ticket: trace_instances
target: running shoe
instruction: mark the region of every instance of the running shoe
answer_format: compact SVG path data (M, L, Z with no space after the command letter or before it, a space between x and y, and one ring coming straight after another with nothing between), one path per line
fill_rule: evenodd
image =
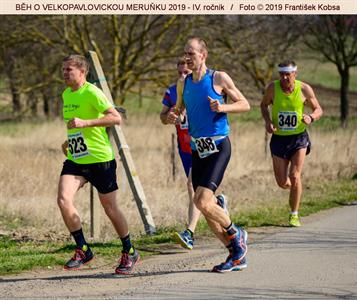
M126 252L122 251L122 255L120 259L119 264L116 268L115 271L116 274L120 274L127 275L131 274L133 270L136 263L140 260L140 256L137 250L135 248L133 254L130 254Z
M299 216L297 215L290 214L289 217L289 226L294 227L300 227L301 225L301 224L299 220Z
M237 264L246 256L248 249L247 245L248 233L244 230L240 228L237 228L237 233L236 233L231 241L232 245L232 261Z
M177 242L183 247L187 249L192 250L193 249L194 241L190 233L186 230L180 233L176 232L175 233L173 239Z
M83 245L82 249L78 248L75 249L75 252L72 258L68 261L66 263L64 266L64 269L69 270L76 270L80 268L83 265L87 263L92 260L94 256L92 252L88 247L89 246Z
M228 203L227 198L224 194L220 194L216 196L217 202L218 205L223 209L224 209L225 214L229 216L228 207Z
M248 265L246 257L239 261L233 261L232 256L233 255L229 255L226 260L226 261L220 264L213 267L212 272L217 272L221 273L233 271L240 271L246 268L247 268Z

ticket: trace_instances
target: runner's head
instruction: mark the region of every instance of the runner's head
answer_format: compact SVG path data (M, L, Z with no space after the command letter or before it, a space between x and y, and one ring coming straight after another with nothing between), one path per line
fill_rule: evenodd
M72 86L82 82L83 81L85 81L87 75L89 70L89 64L87 60L84 56L75 54L73 54L64 58L62 62L62 71L65 82L68 86Z
M193 37L193 38L188 39L184 49L185 56L188 66L191 70L195 70L199 68L206 61L208 54L207 43L202 39L197 37Z
M292 60L286 60L279 63L278 68L281 84L285 87L289 87L293 86L297 75L297 67L296 63Z
M180 78L184 78L189 74L192 72L188 67L187 62L185 58L186 57L180 57L177 62L177 67L178 77Z

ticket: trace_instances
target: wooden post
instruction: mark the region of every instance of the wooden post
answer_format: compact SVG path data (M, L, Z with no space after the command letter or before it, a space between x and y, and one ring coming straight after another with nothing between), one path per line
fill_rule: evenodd
M154 234L156 230L149 206L147 204L146 197L138 176L130 151L125 139L124 134L120 126L116 125L111 127L110 131L116 143L120 157L124 167L134 198L136 202L147 234ZM106 79L97 55L95 51L89 51L87 55L91 65L92 69L91 75L94 77L95 81L103 91L107 98L114 104Z
M90 237L96 239L100 237L100 209L99 201L98 199L94 199L94 191L93 186L94 185L90 184Z
M176 134L172 133L171 138L171 157L172 171L173 181L175 181L176 177L176 166L175 153L176 149L175 144L175 135Z
M264 148L265 156L267 157L269 153L269 136L267 131L265 129L264 142Z

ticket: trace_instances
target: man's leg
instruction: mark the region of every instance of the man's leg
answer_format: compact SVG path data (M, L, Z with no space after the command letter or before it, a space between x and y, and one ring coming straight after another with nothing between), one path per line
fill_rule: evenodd
M123 238L129 234L128 225L125 216L122 211L118 208L116 200L117 192L116 190L109 193L104 194L100 193L98 193L99 198L107 216L108 216L114 227L120 238Z
M217 205L213 191L207 188L199 186L196 190L194 198L194 202L196 206L201 212L205 217L205 218L210 220L210 221L218 223L221 227L226 228L232 223L229 217L219 205ZM217 234L221 234L217 232Z
M128 226L125 216L122 211L118 208L116 200L117 190L104 194L98 193L99 198L107 216L108 216L121 240L123 247L122 253L119 264L115 269L115 273L120 274L126 275L132 273L135 265L139 260L140 256L137 250L133 246L131 242Z
M81 229L81 223L79 215L77 210L74 205L74 195L82 185L83 186L86 181L83 177L79 176L69 175L61 175L58 187L58 192L57 203L59 207L64 221L67 228L71 232Z
M302 192L301 174L306 154L307 149L303 147L303 149L296 150L298 151L292 156L291 161L291 163L289 172L289 176L291 184L289 201L290 207L292 212L298 212L299 209Z
M290 179L288 176L288 172L289 160L278 157L279 156L272 155L273 166L275 178L278 185L280 187L284 189L289 189L291 185Z
M216 203L213 191L207 188L199 186L196 190L194 200L197 207L205 217L212 230L219 239L230 250L230 254L225 262L214 267L212 271L219 272L225 272L244 269L247 265L245 259L247 251L247 233L243 230L232 223L230 218L220 206Z
M88 262L93 258L93 254L88 245L84 237L78 212L73 203L75 194L80 187L84 185L87 180L80 176L70 175L61 175L58 188L58 195L57 202L66 225L74 239L76 243L76 248L74 256L65 264L64 268L68 270L78 269L84 264Z
M187 187L189 198L188 220L188 227L187 227L193 234L194 232L196 227L200 216L200 212L195 205L193 200L194 198L194 191L192 183L192 177L191 170L190 170L187 182Z

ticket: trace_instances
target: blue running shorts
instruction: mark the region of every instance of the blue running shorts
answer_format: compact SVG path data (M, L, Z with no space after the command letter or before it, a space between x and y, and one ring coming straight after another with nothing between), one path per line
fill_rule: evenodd
M295 135L281 136L273 134L270 142L270 146L271 154L281 158L290 160L297 150L304 148L308 148L307 149L306 155L310 153L311 147L311 143L307 131Z

